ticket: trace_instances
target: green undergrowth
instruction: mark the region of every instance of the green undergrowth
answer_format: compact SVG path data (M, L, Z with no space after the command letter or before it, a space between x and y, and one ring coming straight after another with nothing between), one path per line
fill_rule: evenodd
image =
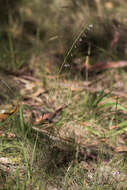
M11 116L10 116L4 121L0 123L0 145L0 166L1 174L0 179L1 185L1 189L14 189L24 190L27 189L66 189L86 189L90 190L105 189L127 189L126 178L126 171L127 167L126 152L127 151L126 144L127 143L126 138L127 124L126 117L127 107L125 98L118 97L113 95L113 87L107 93L105 87L98 91L92 92L90 87L87 91L86 89L77 87L82 87L82 82L76 79L70 80L54 78L53 80L47 79L47 87L50 89L47 95L50 101L54 102L54 107L58 107L62 105L67 105L52 123L42 124L35 127L38 129L47 130L48 133L44 133L38 130L34 130L34 125L31 117L30 121L26 121L24 113L31 111L20 103L18 112ZM111 82L110 74L109 72L105 73L105 78L107 74ZM118 75L119 72L114 71L114 75ZM73 84L76 88L72 88ZM51 111L50 105L49 110Z

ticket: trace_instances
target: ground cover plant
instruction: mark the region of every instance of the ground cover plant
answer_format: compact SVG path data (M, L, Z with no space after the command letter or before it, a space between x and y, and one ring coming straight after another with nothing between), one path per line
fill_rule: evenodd
M71 1L68 3L62 0L62 4L57 1L52 2L47 0L42 3L38 0L13 2L13 7L9 0L1 1L1 7L5 6L0 18L3 21L0 33L0 37L2 41L0 45L0 66L1 70L0 75L0 141L0 189L15 190L25 190L29 189L38 190L49 190L84 189L89 190L116 189L120 190L127 189L127 161L126 157L127 147L127 140L126 136L127 126L127 105L126 100L127 84L126 67L127 63L126 46L126 2L123 0L121 2L113 1Z

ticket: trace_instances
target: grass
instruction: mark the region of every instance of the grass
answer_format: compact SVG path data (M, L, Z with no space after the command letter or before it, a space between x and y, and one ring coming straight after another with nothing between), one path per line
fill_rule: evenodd
M54 107L57 107L65 102L67 106L54 122L53 124L47 124L38 126L39 129L47 128L48 133L46 134L39 131L35 131L31 122L26 121L24 113L26 109L25 107L19 106L19 111L1 123L1 157L9 162L0 166L5 168L5 170L1 172L1 183L2 189L13 189L19 189L23 190L28 189L50 189L54 188L69 189L86 189L91 190L100 189L126 189L126 153L122 147L126 147L126 119L124 115L126 112L126 107L125 103L111 95L111 93L105 93L104 89L99 92L92 92L79 89L80 88L71 89L72 85L77 84L82 87L82 81L74 80L73 82L65 79L64 80L58 78L53 80L48 79L47 85L50 89L48 95L50 102L54 101ZM9 173L6 167L10 167ZM118 72L114 71L117 76ZM52 138L53 135L56 138Z
M127 115L126 92L126 71L122 70L109 70L98 74L88 73L87 69L84 77L81 76L75 66L77 57L81 56L86 65L93 64L97 61L113 60L117 61L122 59L126 59L125 49L120 50L121 45L126 39L126 31L124 27L121 23L125 23L123 18L126 10L126 3L122 1L121 6L115 5L112 0L109 4L113 11L117 8L121 13L117 24L121 25L121 29L117 28L120 33L120 38L112 52L110 46L113 33L113 19L118 17L117 12L114 17L108 8L106 11L107 4L95 2L92 6L87 2L76 4L74 0L64 9L54 3L48 4L46 0L44 5L32 3L20 8L21 23L15 22L12 20L15 27L20 29L19 34L17 29L7 34L7 39L1 31L3 43L0 48L1 58L2 63L0 67L11 71L12 70L16 71L29 62L28 71L36 71L35 75L39 76L41 80L31 82L25 79L19 74L16 80L20 96L18 111L0 123L0 189L5 190L24 190L30 189L37 190L48 190L53 189L70 190L74 189L89 190L115 190L127 189L127 176L126 172L127 168L126 158L127 146L126 134L127 128L126 113ZM74 47L83 34L84 29L79 31L80 26L85 24L86 25L93 24L93 31L88 35L88 39L91 43L87 46L87 53L84 48L82 52L77 52ZM43 122L37 125L34 123L38 118L43 115L43 109L50 112L57 110L60 106L65 106L52 122ZM7 104L15 99L15 93L9 98L6 91L1 89L2 104ZM62 55L63 60L59 60L60 64L56 69L55 58L51 59L51 54ZM16 85L13 77L8 79L6 88L12 83L10 88ZM53 61L53 68L58 74L52 75L49 65L51 66ZM103 10L105 10L105 17L107 14L109 19L104 18ZM74 65L75 76L73 76L72 66ZM74 49L74 55L71 59L70 56ZM35 93L44 88L44 92ZM42 13L43 9L47 10L43 16ZM47 55L47 62L42 58ZM64 58L64 52L68 49L67 53ZM40 25L40 20L43 20L43 25ZM60 26L59 20L64 23ZM70 67L64 68L67 63ZM17 87L11 90L16 92ZM56 19L51 23L51 18ZM29 29L29 24L33 27ZM17 26L21 24L21 29ZM40 55L44 51L44 56ZM55 39L59 40L58 44ZM109 33L107 34L107 28Z

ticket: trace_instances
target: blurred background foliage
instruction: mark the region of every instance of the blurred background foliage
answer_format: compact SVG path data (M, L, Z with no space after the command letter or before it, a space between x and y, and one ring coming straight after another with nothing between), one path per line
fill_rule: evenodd
M81 64L88 52L88 44L91 43L91 50L90 54L91 58L91 65L99 61L108 60L119 60L127 59L127 18L126 13L127 7L126 0L117 1L119 0L79 0L60 1L56 0L52 1L48 0L17 0L19 1L11 0L0 0L0 21L1 25L0 30L0 69L7 72L13 72L26 68L31 72L34 72L35 68L39 68L39 70L46 70L46 72L50 72L57 64L58 68L63 62L65 56L75 39L84 27L86 28L92 24L93 26L92 30L87 30L86 38L81 38L82 44L72 50L72 56L68 56L67 62L72 65ZM112 41L115 40L115 31L118 35L118 39L116 44L111 48Z

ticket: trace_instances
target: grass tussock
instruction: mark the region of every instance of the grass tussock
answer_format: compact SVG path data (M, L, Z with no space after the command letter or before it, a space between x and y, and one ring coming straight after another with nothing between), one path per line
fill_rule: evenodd
M72 82L71 80L66 83L65 79L55 79L47 81L51 91L45 96L52 102L54 102L53 107L58 107L65 102L67 106L63 110L51 123L42 123L35 126L34 121L27 118L28 112L32 111L29 106L25 107L20 106L19 111L1 123L1 153L0 168L4 169L1 174L1 178L3 189L10 189L13 184L13 189L48 189L52 188L61 189L85 189L110 189L126 189L126 126L127 124L125 114L127 110L124 102L114 96L113 93L116 90L107 89L110 91L105 93L105 89L93 92L93 86L86 90L84 89L83 82L76 79ZM103 81L99 81L96 85L102 87ZM51 111L50 103L47 104L47 109ZM109 77L109 72L107 72L109 80L111 80L112 73ZM119 74L114 71L115 76Z

